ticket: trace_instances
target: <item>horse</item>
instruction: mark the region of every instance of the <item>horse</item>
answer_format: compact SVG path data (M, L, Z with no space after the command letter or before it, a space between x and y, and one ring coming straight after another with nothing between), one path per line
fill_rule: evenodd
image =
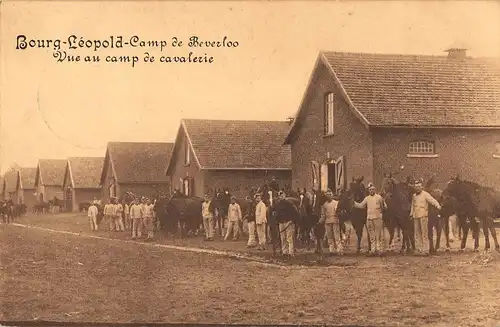
M357 253L361 253L361 244L363 233L367 220L367 209L354 208L353 201L360 203L364 200L368 193L363 183L364 177L354 178L354 176L347 190L342 190L339 197L339 202L337 208L337 214L339 218L343 232L347 231L344 225L350 221L355 231L357 238ZM371 251L371 245L368 241L368 251Z
M452 198L456 199L457 208L456 213L462 233L461 251L465 248L469 229L472 229L474 240L474 250L478 250L479 246L479 229L481 223L485 238L485 250L490 249L489 231L491 232L495 245L496 250L500 252L500 247L498 242L494 225L493 219L500 214L500 192L491 188L482 186L474 182L460 179L458 175L457 177L451 179L443 191L443 195Z
M188 235L191 233L196 234L200 225L202 222L201 211L203 199L193 196L187 196L176 191L168 198L160 199L156 201L155 208L156 215L160 222L160 228L165 231L174 234L177 232L178 225L180 228L180 236L183 237Z
M7 201L3 201L0 205L0 212L2 216L4 224L5 223L12 223L14 220L14 205L12 201L13 200L5 200Z
M224 222L227 217L231 196L229 189L222 189L218 190L215 190L214 195L211 201L209 209L212 213L214 218L213 223L213 228L218 227L218 231L221 238L225 237L224 236Z
M384 224L388 230L390 237L389 242L390 246L393 246L394 236L397 226L402 231L403 237L402 246L400 252L411 252L415 251L415 240L413 222L409 219L410 217L412 196L412 190L409 184L409 179L405 182L398 181L391 174L384 176L381 191L381 196L383 196L387 206L383 216Z

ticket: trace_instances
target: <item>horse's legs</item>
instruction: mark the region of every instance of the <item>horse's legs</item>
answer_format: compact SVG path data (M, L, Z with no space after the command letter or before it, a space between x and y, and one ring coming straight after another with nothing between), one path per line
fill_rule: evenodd
M495 249L498 251L500 251L500 246L498 242L496 231L493 218L489 218L487 221L487 226L490 232L495 244Z
M444 217L443 220L443 227L445 235L446 245L447 250L451 249L450 244L450 218L448 217Z
M480 232L479 228L480 228L479 224L476 220L476 217L471 217L472 231L474 239L474 250L477 250L479 247L479 232Z
M388 245L391 250L394 246L395 232L397 229L398 228L397 223L393 217L390 217L387 221L387 222L386 226L389 233L389 241Z
M462 250L465 249L466 245L469 228L469 224L467 224L466 219L465 217L461 217L460 220L460 226L462 230L462 234L461 247Z
M484 217L481 222L481 224L483 231L485 239L485 250L489 250L490 249L489 230L488 222L489 218L488 217ZM479 231L479 226L478 229Z

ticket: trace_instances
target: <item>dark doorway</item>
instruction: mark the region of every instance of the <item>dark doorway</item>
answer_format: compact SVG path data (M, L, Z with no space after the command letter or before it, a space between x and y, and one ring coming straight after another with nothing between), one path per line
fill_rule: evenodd
M68 212L72 212L73 210L73 197L72 190L71 188L67 188L66 191L66 211Z
M328 164L327 177L328 175L327 182L327 187L333 191L333 193L336 193L336 170L335 172L336 167L335 163L330 163Z

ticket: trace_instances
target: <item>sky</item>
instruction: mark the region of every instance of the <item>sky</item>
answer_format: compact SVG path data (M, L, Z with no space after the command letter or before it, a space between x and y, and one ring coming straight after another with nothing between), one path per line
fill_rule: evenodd
M116 1L1 1L0 71L1 79L0 112L0 171L4 172L14 163L27 167L35 167L39 158L65 158L73 156L104 156L107 141L174 142L181 118L283 120L297 112L319 50L357 52L444 55L444 49L457 42L466 46L470 56L500 56L500 6L498 1L317 1L248 1L234 2L196 1L192 2ZM112 35L122 35L125 42L135 35L144 40L165 40L169 44L162 50L156 48L86 49L69 49L63 43L61 49L69 55L91 56L100 55L99 63L71 62L57 62L53 48L38 48L16 49L18 35L24 35L29 39L60 39L64 41L72 34L90 40L107 40ZM208 41L221 41L224 36L239 43L236 48L189 48L186 43L192 35ZM214 63L159 63L160 56L187 56L191 50L197 56L214 56ZM104 62L110 56L138 56L137 64ZM183 47L172 47L170 42L174 36L184 41ZM143 62L145 51L156 57L155 62Z

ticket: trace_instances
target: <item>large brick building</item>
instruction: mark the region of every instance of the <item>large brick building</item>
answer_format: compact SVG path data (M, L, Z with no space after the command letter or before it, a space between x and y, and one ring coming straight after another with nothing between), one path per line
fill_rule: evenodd
M130 142L109 142L107 148L100 180L100 184L102 188L101 199L107 202L112 196L121 197L127 192L132 192L139 196L146 196L150 197L159 192L169 193L170 189L170 180L164 173L172 153L173 143L152 143Z
M379 186L385 172L401 172L402 176L411 176L427 179L433 175L442 188L451 176L458 174L464 178L487 186L498 187L500 179L500 63L495 59L466 57L464 49L449 49L449 56L397 55L327 52L320 52L300 106L285 142L292 147L293 187L310 187L342 189L352 177L364 176L366 182L373 181Z
M100 179L103 168L104 158L102 157L69 157L67 161L63 182L64 206L66 211L71 212L79 211L79 203L90 202L96 199L100 199L101 195Z
M35 179L35 186L38 202L47 202L56 197L61 201L63 198L62 186L66 164L66 159L39 159Z
M290 147L282 144L289 128L289 123L280 121L247 121L223 120L183 119L179 128L171 161L167 169L167 175L171 177L172 183L172 188L180 189L186 194L202 197L207 193L212 193L217 188L229 188L235 196L246 196L252 187L259 187L271 180L274 175L280 187L291 184L291 160Z

